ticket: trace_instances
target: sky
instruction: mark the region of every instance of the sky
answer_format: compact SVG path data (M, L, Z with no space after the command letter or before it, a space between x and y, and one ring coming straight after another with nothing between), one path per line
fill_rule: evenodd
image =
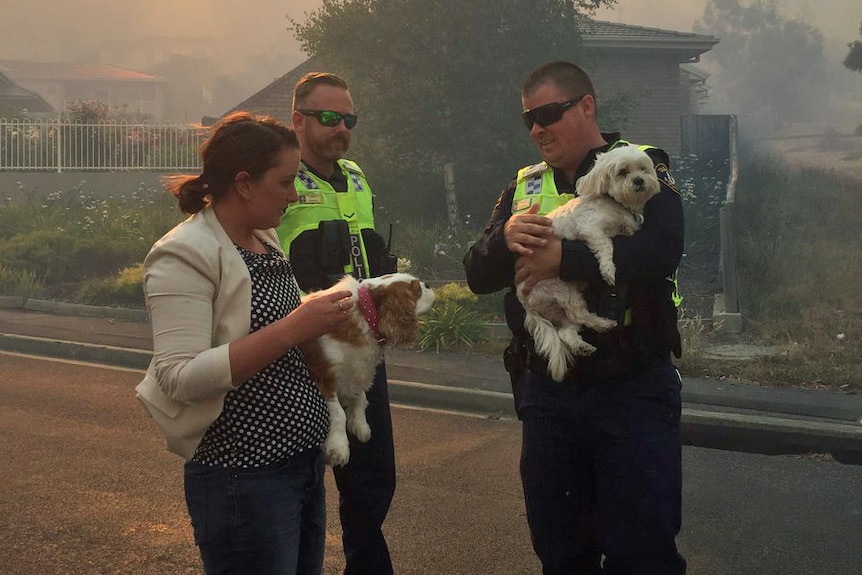
M298 44L287 29L289 16L303 22L305 13L320 8L321 0L146 0L2 0L0 23L0 58L17 58L47 61L72 59L101 61L142 70L164 59L173 51L199 51L218 59L227 74L241 74L250 95L304 60ZM862 19L862 3L858 0L777 0L785 15L804 18L824 32L826 53L838 58L846 54L848 42L860 39L859 26ZM678 31L692 31L695 22L701 18L706 0L619 0L613 10L603 9L595 15L599 19Z
M817 27L824 33L826 49L846 51L846 43L859 39L859 27L862 20L862 2L858 0L776 0L784 15L794 17L801 17ZM706 0L666 0L659 2L652 0L618 0L614 9L603 9L595 14L596 19L657 28L687 32L693 31L694 23L702 18ZM321 0L289 0L290 4L295 7L290 10L301 14L316 9L322 4Z
M158 37L184 37L210 40L214 48L228 47L237 59L260 54L282 54L293 64L302 57L298 45L287 30L287 15L303 21L305 13L319 8L321 0L183 0L57 0L3 0L0 22L0 57L31 57L37 59L58 59L75 53L96 50L105 42ZM613 10L603 9L596 14L598 19L680 31L691 31L695 21L701 17L706 0L668 0L658 3L653 0L619 0ZM857 0L778 0L785 14L803 17L822 30L827 40L827 47L845 47L848 42L859 38L859 25L862 20L862 3Z
M154 50L159 48L159 40L168 38L199 42L208 45L210 50L229 55L229 62L240 61L261 54L295 51L296 46L287 30L286 7L301 0L202 0L54 0L2 0L0 24L0 57L27 58L41 60L61 59L98 50L105 45L153 38ZM256 8L249 11L248 4L253 4Z
M801 19L820 29L824 36L824 47L826 51L839 51L843 56L847 52L847 43L859 39L859 27L862 20L862 3L858 0L778 0L777 3L785 17ZM706 0L675 0L662 2L663 10L657 12L656 7L657 2L648 0L619 0L613 10L602 10L595 15L597 19L658 28L688 32L693 31L694 23L702 18Z

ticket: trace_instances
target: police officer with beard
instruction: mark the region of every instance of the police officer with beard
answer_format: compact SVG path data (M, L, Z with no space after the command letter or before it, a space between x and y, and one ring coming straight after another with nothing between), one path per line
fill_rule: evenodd
M294 88L292 122L301 144L301 165L295 182L299 201L290 205L283 217L278 233L301 289L308 292L329 287L346 273L360 279L395 272L397 259L389 254L388 246L374 228L372 193L364 174L358 164L342 158L349 148L352 129L357 121L347 83L336 74L312 72L301 78ZM350 459L347 465L333 470L340 497L339 513L343 532L342 539L346 562L345 574L392 574L392 563L382 529L395 489L394 447L385 363L380 363L369 393L366 416L373 433L368 443L360 443L350 435Z

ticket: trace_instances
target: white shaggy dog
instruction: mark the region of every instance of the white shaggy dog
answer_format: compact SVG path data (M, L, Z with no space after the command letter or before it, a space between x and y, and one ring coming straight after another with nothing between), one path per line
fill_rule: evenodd
M303 345L302 349L309 367L316 378L320 389L326 400L330 422L330 429L323 447L326 461L334 466L345 465L349 459L348 430L362 442L370 440L371 430L365 416L367 404L366 392L371 388L376 367L383 358L384 344L410 344L415 340L418 330L418 317L430 309L434 300L434 293L425 283L408 274L396 273L360 281L346 275L336 284L324 292L349 290L354 304L348 312L350 318L333 331Z
M564 239L585 241L597 258L602 277L610 286L615 284L615 271L612 237L620 234L631 235L641 227L645 203L661 190L653 163L646 153L633 146L618 147L598 156L594 168L577 181L575 198L549 213L555 236ZM555 381L562 381L574 357L594 353L595 347L584 341L579 332L584 326L600 332L616 327L616 321L589 312L582 292L585 287L581 282L566 282L558 278L539 281L527 296L523 295L522 284L517 285L517 294L526 311L525 327L534 339L536 352L548 360L548 372Z

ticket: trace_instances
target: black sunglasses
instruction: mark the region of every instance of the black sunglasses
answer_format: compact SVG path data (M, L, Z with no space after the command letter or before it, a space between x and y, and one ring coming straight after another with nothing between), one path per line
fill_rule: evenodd
M528 130L532 129L534 123L538 123L542 127L546 127L559 121L562 117L565 111L577 105L585 96L580 97L562 102L555 102L536 107L523 112L522 117Z
M323 125L329 127L335 127L343 120L346 128L349 130L356 126L357 118L356 114L343 114L329 110L315 110L299 109L298 112L306 116L313 116Z

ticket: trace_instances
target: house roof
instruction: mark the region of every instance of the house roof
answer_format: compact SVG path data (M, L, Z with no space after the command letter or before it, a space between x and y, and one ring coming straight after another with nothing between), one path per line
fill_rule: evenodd
M293 91L296 83L302 76L321 67L319 57L313 56L260 90L225 113L226 115L236 111L245 110L260 114L271 116L289 125L293 122L290 117L283 117L284 113L292 108Z
M581 26L584 46L589 48L613 50L663 50L672 51L684 59L694 60L718 43L719 39L711 36L595 20L590 20ZM225 114L240 110L248 110L256 113L269 115L290 124L290 118L279 117L286 110L290 110L293 90L296 82L305 73L323 67L318 59L313 56L240 103Z
M25 110L29 113L40 114L53 112L53 108L38 94L17 85L0 71L0 116L12 114L17 115Z
M594 20L583 23L581 27L584 46L592 48L650 50L671 50L687 54L687 58L694 58L710 50L720 40L714 36L691 33L602 21Z
M17 81L26 80L77 80L88 81L97 80L159 82L163 82L163 78L108 64L81 64L57 62L41 62L25 60L6 60L0 59L0 71Z

